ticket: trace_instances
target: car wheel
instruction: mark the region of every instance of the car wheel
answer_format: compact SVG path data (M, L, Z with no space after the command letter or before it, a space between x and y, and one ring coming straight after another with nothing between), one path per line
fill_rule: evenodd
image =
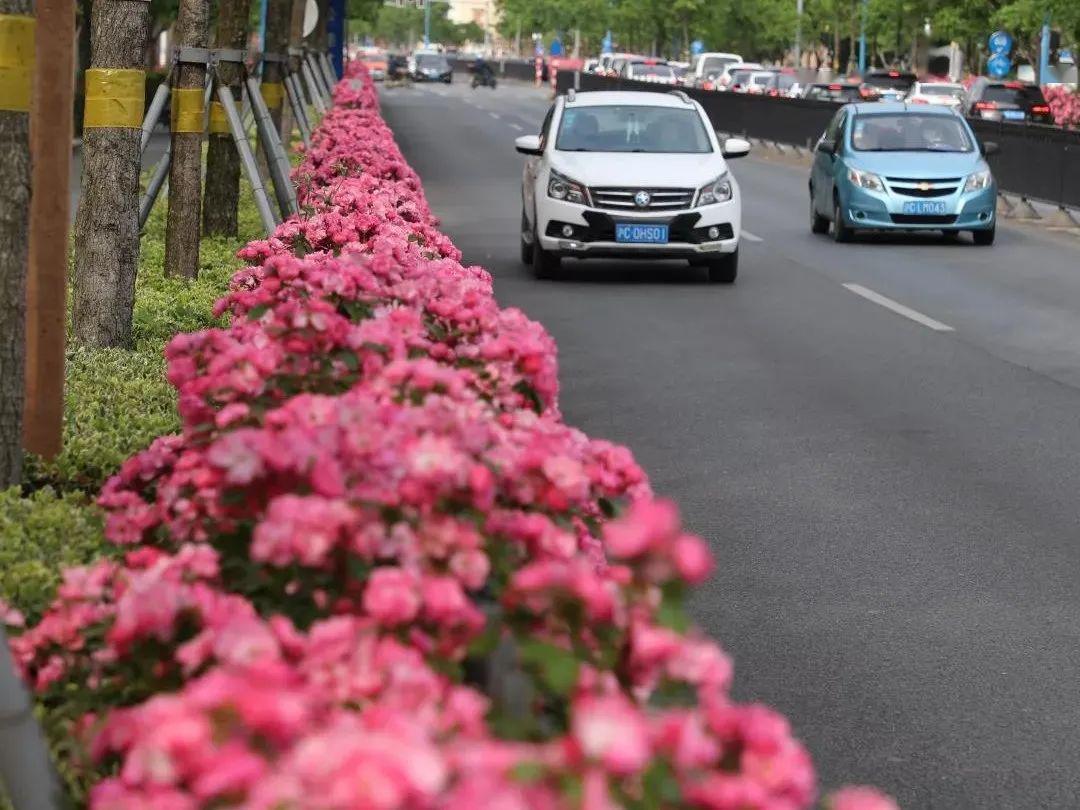
M828 233L829 227L829 223L828 218L821 215L817 212L814 203L813 193L811 190L809 207L810 209L810 222L811 232L815 234L824 234Z
M733 252L710 260L706 266L709 283L733 284L737 277L739 253L737 249Z
M973 231L973 237L975 245L982 246L992 246L995 240L996 230L996 226L983 230L977 230Z
M520 259L522 263L527 266L531 266L533 261L533 243L526 239L526 234L531 233L530 227L526 216L523 209L521 217L520 240Z
M841 207L838 199L834 200L832 227L832 235L835 242L842 243L850 241L853 235L853 229L846 225L843 220Z
M542 247L539 237L534 233L532 248L532 264L534 277L538 279L552 279L557 276L561 266L561 256L546 250Z

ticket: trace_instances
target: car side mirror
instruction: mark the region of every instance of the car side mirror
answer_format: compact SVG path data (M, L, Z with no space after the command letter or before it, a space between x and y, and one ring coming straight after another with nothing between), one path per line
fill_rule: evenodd
M818 143L818 150L831 155L836 153L837 144L834 140L823 137Z
M749 154L751 147L750 141L740 138L727 138L722 145L722 156L727 159L731 159L744 157Z
M984 156L988 156L996 154L1001 151L998 143L990 141L981 143L981 152Z
M517 152L525 155L538 156L542 154L540 137L536 135L519 136L515 141L515 147Z

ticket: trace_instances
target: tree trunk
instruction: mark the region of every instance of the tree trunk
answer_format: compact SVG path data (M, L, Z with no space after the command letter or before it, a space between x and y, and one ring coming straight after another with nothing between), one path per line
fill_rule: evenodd
M179 96L174 96L172 106L173 113L165 262L165 274L194 278L198 276L200 231L203 100L206 65L180 63L178 67L173 87L198 99L198 115L180 115ZM208 0L181 0L175 29L179 46L202 48L207 45L209 6Z
M33 48L26 46L25 31L24 26L20 62L26 64L25 99L7 99L6 109L0 109L0 252L0 489L21 483L22 461L22 427L25 379L25 343L26 287L30 193L29 93L33 62ZM0 14L30 16L33 10L30 0L0 0ZM29 29L30 43L34 32Z
M139 186L141 129L137 127L85 127L83 137L82 155L83 161L82 189L76 225L75 272L73 295L73 330L76 341L96 348L130 345L139 245ZM149 20L149 4L122 0L96 0L93 5L91 22L92 68L143 68L144 46Z
M282 85L284 78L284 63L271 61L263 64L262 84L271 88L270 92L264 92L272 119L280 134L285 148L289 148L291 137L291 115L285 102ZM268 0L265 49L267 53L284 56L287 50L291 18L292 0ZM270 103L278 99L276 104ZM283 125L288 124L288 129Z
M291 13L288 31L288 47L289 51L295 51L303 45L303 20L306 0L291 0ZM289 72L299 79L302 86L303 82L300 76L301 62L300 56L293 54L289 54ZM304 105L304 95L302 89L299 102Z
M238 230L237 214L241 168L240 158L230 133L210 133L208 146L205 196L203 206L203 232L208 235L236 236ZM247 43L250 0L221 0L218 9L217 27L214 38L214 48L243 49ZM237 63L222 62L217 66L217 81L229 87L240 110L243 67Z

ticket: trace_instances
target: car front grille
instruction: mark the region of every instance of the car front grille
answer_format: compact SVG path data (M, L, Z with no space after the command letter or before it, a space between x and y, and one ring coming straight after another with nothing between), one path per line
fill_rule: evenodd
M891 219L894 224L929 225L947 225L955 223L957 215L922 215L900 214L892 214Z
M695 189L612 187L592 187L590 192L594 206L601 209L635 211L673 211L691 208ZM650 203L645 206L636 205L635 196L642 190L650 194Z
M955 192L962 178L933 178L929 179L911 178L887 177L886 181L893 192L904 196L923 198L931 198L949 196Z

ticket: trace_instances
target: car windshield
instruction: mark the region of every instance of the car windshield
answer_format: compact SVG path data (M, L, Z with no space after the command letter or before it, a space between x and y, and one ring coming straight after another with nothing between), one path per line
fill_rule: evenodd
M807 93L807 98L816 100L835 101L846 101L861 100L861 95L858 87L847 85L813 85Z
M852 146L859 151L922 151L945 152L971 152L974 147L963 123L957 117L942 115L924 115L904 113L861 115L855 117L852 132Z
M870 86L878 89L901 90L908 90L915 83L915 77L910 74L872 74L866 78L865 83Z
M773 74L769 73L759 73L757 74L753 74L751 78L751 83L756 86L767 86L772 82Z
M564 111L555 147L560 151L603 152L679 153L701 154L713 151L705 126L696 110L682 107L624 105L575 106Z
M674 76L672 69L668 64L654 64L641 62L643 63L633 63L630 67L630 75L633 77L643 77L670 78Z
M981 100L1003 104L1022 106L1029 103L1045 103L1040 88L1024 86L1015 87L1006 85L995 85L991 84L985 88Z
M747 82L753 71L745 70L735 70L730 74L732 84L743 84Z
M425 69L430 68L444 70L448 68L448 64L445 58L439 55L421 54L416 57L416 62L419 67Z
M700 73L705 76L717 76L721 74L727 65L736 63L738 60L722 57L706 57L703 61Z
M963 94L963 88L957 85L940 85L930 84L928 85L921 85L919 89L919 94L927 96L940 96L961 97Z

